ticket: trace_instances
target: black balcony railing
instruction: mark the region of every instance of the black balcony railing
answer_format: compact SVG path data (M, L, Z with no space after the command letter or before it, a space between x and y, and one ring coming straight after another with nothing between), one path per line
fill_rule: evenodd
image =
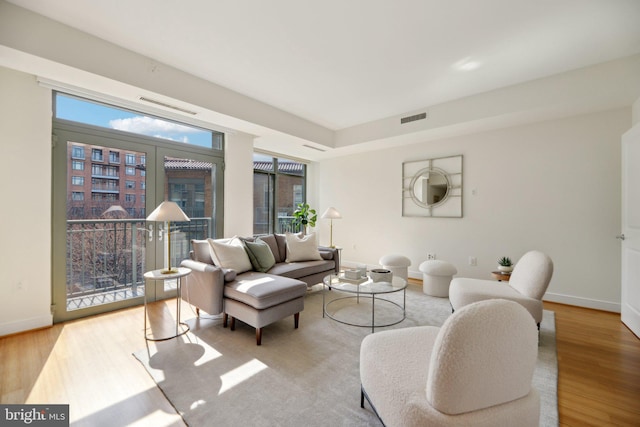
M144 219L93 219L89 220L67 220L67 263L66 268L68 309L86 307L88 303L77 301L83 298L98 301L105 301L94 296L107 293L117 293L121 299L143 296L146 249L147 245L157 243L158 233L154 231L152 240L149 239L150 232ZM179 265L182 260L188 258L191 239L203 239L209 237L212 229L212 218L192 218L190 222L181 222L171 223L171 265ZM70 300L75 300L74 304L69 304Z
M277 233L284 233L288 232L292 233L296 233L300 231L300 226L293 223L295 218L292 216L279 216L278 219L278 226Z

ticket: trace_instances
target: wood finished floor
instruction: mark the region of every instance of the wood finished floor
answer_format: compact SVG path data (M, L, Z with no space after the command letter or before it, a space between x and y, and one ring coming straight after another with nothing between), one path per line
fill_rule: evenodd
M0 403L70 403L72 424L78 426L184 426L183 422L146 372L131 353L145 347L142 331L143 307L137 307L56 325L51 328L0 338ZM545 308L556 312L556 322L559 371L559 410L561 426L640 426L640 340L623 325L618 314L604 312L545 302ZM151 304L154 316L169 323L174 319L175 299ZM195 316L191 308L183 304L183 319Z

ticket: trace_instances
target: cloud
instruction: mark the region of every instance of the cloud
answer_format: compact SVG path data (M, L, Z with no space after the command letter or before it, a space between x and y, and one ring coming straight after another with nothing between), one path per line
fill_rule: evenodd
M158 138L165 139L177 142L188 143L189 143L189 138L185 135L183 136L173 137L169 135L157 134L153 134L155 135L149 135Z
M188 137L184 134L201 132L199 129L155 118L143 116L137 116L130 118L109 120L110 127L114 129L124 131L150 136L182 142L188 142Z

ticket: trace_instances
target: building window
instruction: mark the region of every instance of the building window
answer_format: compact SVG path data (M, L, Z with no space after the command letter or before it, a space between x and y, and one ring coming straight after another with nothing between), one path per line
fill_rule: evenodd
M126 165L134 165L136 164L135 159L135 155L133 154L126 154L125 161Z
M72 176L72 185L83 186L84 184L84 177L82 176Z
M92 178L92 190L97 191L108 191L115 192L119 191L118 184L117 180L101 178Z
M110 151L109 155L109 159L110 163L120 163L120 153L118 152Z
M102 149L92 149L92 161L96 161L101 162L103 161L103 153Z
M72 206L68 209L70 210L69 215L72 218L84 218L84 213L85 211L84 206Z
M77 146L73 146L72 151L72 158L79 159L85 159L84 148L84 147Z
M126 180L126 189L135 189L135 181Z
M125 171L126 175L135 176L135 167L129 167L129 166L125 168Z
M293 202L295 207L299 204L304 202L304 195L303 186L298 184L294 184L293 187Z
M114 166L92 165L92 175L96 176L117 177L118 177L118 167Z
M74 161L76 160L72 161L72 169L74 170L83 171L84 169L84 162L82 161Z
M72 200L75 201L84 201L84 192L72 192Z
M292 225L293 214L298 204L305 201L306 193L306 166L302 163L283 158L275 158L259 154L254 154L254 234L294 232L300 231Z
M126 202L135 203L136 199L136 196L133 194L125 194L125 200Z
M92 200L95 201L117 201L119 198L119 194L115 193L92 193Z

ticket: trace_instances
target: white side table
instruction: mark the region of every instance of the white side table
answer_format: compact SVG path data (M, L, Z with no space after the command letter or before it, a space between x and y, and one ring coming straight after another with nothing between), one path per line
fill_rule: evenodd
M177 267L177 272L173 273L163 274L161 269L151 271L144 273L145 282L144 305L144 329L145 339L151 341L162 341L174 338L184 334L190 330L189 326L185 323L180 321L181 315L181 279L191 273L191 269L183 267ZM176 310L176 328L175 335L161 338L151 338L147 333L147 312L146 281L173 280L171 279L176 279L177 283Z

